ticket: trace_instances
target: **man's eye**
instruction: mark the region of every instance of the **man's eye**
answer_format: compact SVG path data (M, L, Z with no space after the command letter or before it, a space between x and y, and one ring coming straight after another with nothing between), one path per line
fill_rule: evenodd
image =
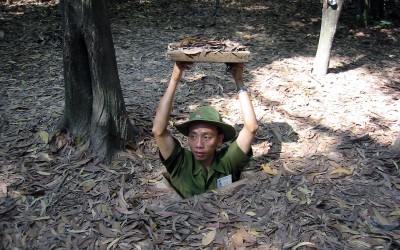
M203 139L209 140L211 137L207 135L203 137L205 138Z

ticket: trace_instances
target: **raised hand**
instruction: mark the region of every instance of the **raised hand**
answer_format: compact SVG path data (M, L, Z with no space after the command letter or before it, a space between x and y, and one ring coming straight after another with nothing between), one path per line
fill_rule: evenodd
M242 63L227 63L227 72L228 72L232 75L234 79L236 84L238 85L238 84L242 85L243 84L243 80L244 64Z

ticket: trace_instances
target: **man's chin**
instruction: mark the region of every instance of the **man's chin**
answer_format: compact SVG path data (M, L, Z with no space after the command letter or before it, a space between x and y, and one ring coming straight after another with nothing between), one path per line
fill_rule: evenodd
M207 160L207 159L206 155L202 154L203 155L195 154L194 153L194 158L198 161L203 161Z
M206 157L202 156L203 157L197 156L196 155L194 156L197 161L202 161L206 160Z

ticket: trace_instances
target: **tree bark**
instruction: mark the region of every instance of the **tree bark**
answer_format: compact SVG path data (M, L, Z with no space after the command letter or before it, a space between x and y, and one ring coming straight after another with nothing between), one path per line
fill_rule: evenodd
M337 0L337 4L333 6L328 5L327 0L323 0L322 20L321 27L320 36L316 56L314 61L313 72L316 75L321 76L325 76L328 72L331 50L334 37L336 30L337 25L342 7L343 3L343 0Z
M400 156L400 133L392 144L391 151L396 154Z
M63 41L63 51L65 98L65 106L63 124L63 128L67 129L74 137L90 142L90 147L97 155L102 156L107 163L111 161L116 151L123 149L126 142L134 145L137 131L129 119L127 114L117 69L116 57L112 39L111 28L107 17L106 8L104 0L65 0L61 2Z

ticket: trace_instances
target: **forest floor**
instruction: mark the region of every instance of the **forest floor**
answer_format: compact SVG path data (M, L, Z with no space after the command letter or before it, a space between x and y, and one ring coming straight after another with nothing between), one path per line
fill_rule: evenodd
M362 28L355 25L353 10L345 5L334 41L329 73L325 78L315 77L311 72L318 42L322 7L310 1L222 1L217 18L213 20L214 1L118 1L110 6L109 16L112 28L120 79L128 112L141 132L138 142L139 149L121 153L113 163L106 166L87 150L87 146L65 134L59 137L58 145L51 147L47 144L63 113L64 96L59 6L49 1L15 1L12 5L0 2L0 130L0 249L198 249L400 249L400 158L392 146L400 131L400 80L399 27L381 23ZM253 174L231 189L210 192L188 199L176 199L171 190L159 187L163 170L151 132L152 120L158 103L168 82L173 64L166 56L167 44L196 35L207 38L219 37L240 42L251 51L251 60L246 64L245 77L260 126L253 146L254 158L249 167ZM226 121L240 128L241 116L233 81L225 72L224 64L197 63L185 76L177 91L172 119L181 122L198 104L211 104L221 113ZM171 131L185 143L171 126Z

